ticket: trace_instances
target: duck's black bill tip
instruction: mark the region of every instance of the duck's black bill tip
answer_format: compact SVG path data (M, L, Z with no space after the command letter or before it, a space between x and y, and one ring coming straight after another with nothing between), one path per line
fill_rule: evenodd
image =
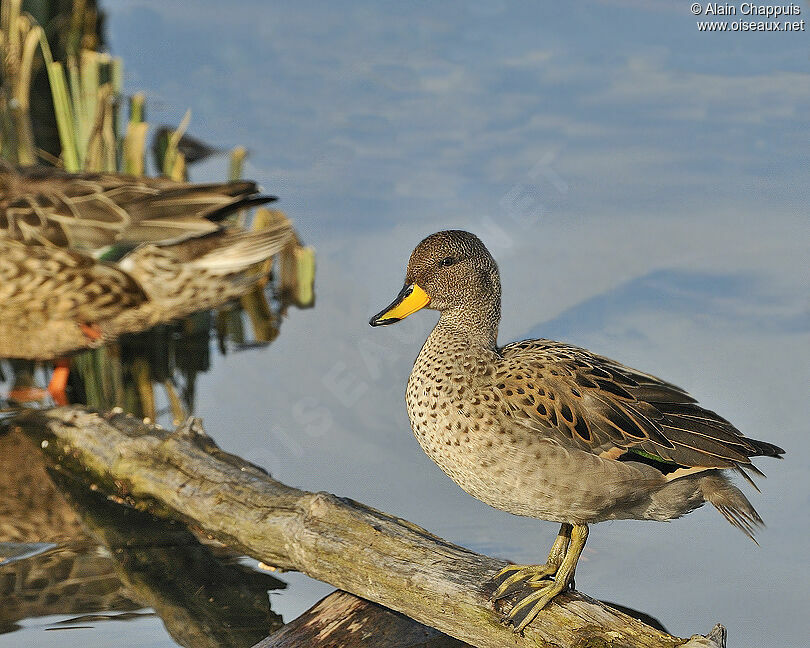
M384 326L396 323L400 321L400 318L395 318L391 317L387 318L381 318L382 313L379 314L374 316L369 320L369 324L373 327Z
M428 305L430 299L424 291L416 283L405 285L391 304L371 318L369 322L372 327L381 326L393 324L400 321L420 309Z

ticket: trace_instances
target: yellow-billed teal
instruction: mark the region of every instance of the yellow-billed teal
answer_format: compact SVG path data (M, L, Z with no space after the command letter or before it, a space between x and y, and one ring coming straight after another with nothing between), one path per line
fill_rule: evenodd
M521 631L554 597L569 586L588 535L588 524L611 519L669 520L683 515L709 501L734 525L753 538L753 529L763 521L741 491L729 481L724 469L732 469L751 481L746 471L758 472L749 457L782 455L784 450L769 443L746 438L728 421L701 406L681 388L576 346L545 339L528 340L497 346L501 293L498 267L481 240L465 231L443 231L427 237L412 251L404 287L392 304L371 319L371 326L390 325L425 307L440 311L440 318L416 359L405 394L413 432L425 452L466 492L494 507L515 514L559 522L562 526L545 565L509 565L495 577L494 601L525 587L528 591L505 617Z

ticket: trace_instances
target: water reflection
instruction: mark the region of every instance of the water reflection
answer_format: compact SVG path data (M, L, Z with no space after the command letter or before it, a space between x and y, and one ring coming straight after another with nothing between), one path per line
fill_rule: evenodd
M0 608L0 635L20 630L19 620L56 615L83 615L103 611L107 618L122 618L121 613L139 610L144 606L127 591L116 574L112 560L109 555L90 543L57 547L46 553L20 561L0 562L0 594L4 603Z
M0 471L4 476L3 526L0 530L0 598L0 633L19 629L19 620L54 615L70 615L57 623L62 627L84 627L108 620L119 621L138 618L129 613L151 607L175 642L183 647L250 647L281 625L281 618L270 609L268 591L283 588L285 583L242 564L237 556L219 547L201 544L183 524L163 520L111 501L83 484L52 470L36 447L18 432L12 431L0 438ZM62 545L44 545L30 540L45 537L59 539ZM27 549L37 554L23 559L16 555Z

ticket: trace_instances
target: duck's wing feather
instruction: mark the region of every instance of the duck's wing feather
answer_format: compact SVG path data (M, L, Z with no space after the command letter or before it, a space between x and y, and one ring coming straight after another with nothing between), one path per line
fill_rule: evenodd
M178 183L165 178L144 178L112 173L70 173L47 167L30 167L18 168L2 165L0 169L0 236L18 241L92 250L115 244L136 244L144 242L175 242L211 233L219 229L217 221L237 210L272 201L274 197L260 194L258 186L250 181L208 184Z
M530 428L565 445L577 447L607 458L617 459L628 453L685 467L721 468L743 466L752 469L750 457L759 455L778 456L784 452L774 445L744 437L730 422L713 412L699 406L694 398L677 386L581 348L554 341L539 339L510 344L500 349L502 358L494 378L496 391L501 397L503 414L517 424Z

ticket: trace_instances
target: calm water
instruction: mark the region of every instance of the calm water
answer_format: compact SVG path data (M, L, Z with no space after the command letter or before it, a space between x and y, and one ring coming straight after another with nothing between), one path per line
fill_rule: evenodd
M594 526L576 580L581 591L653 614L674 634L706 633L717 621L728 626L731 646L804 646L810 631L808 561L807 399L810 382L807 131L810 106L806 34L700 34L685 3L602 2L567 4L451 3L409 11L400 3L345 3L337 13L325 3L273 4L239 1L223 13L220 2L160 0L109 1L109 43L125 62L127 88L147 90L150 121L176 123L188 106L195 112L190 132L217 145L247 144L253 150L246 173L277 194L305 240L318 249L318 304L310 311L290 310L279 338L268 348L214 357L212 370L198 378L197 411L220 446L265 466L280 480L304 489L333 491L411 520L452 541L519 562L544 558L557 525L500 513L465 495L422 454L409 429L402 395L411 364L436 315L422 313L395 327L374 331L365 322L398 292L411 248L426 234L446 227L462 227L480 234L500 262L504 292L502 341L531 336L555 337L580 344L682 385L747 433L786 448L785 461L760 461L762 494L747 492L767 524L755 546L708 507L669 524L621 521ZM69 646L175 646L175 642L143 599L130 603L126 619L77 622L83 629L56 631L59 621L80 616L55 604L49 616L21 619L16 630L0 635L0 647ZM273 611L289 621L332 589L299 575L284 574L288 588L270 593ZM194 171L194 180L222 178L225 162L213 161Z

